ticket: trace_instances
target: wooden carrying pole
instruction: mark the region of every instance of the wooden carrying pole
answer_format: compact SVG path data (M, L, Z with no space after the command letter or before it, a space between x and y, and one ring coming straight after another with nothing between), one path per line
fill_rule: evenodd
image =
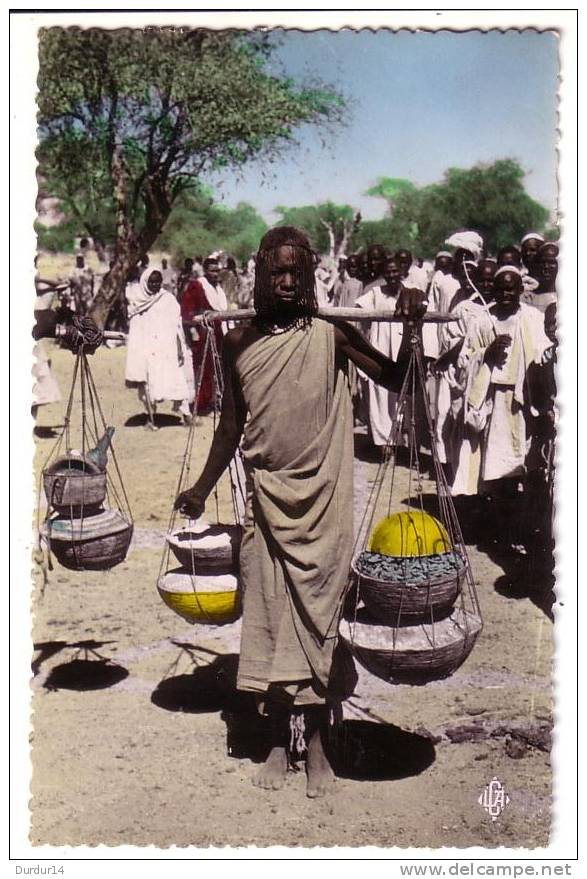
M387 321L400 322L408 319L390 310L379 310L358 308L329 307L319 307L316 316L326 320L368 321L379 322ZM214 321L232 321L236 322L253 319L256 315L255 308L246 309L219 311L210 310L195 316L191 321L183 321L183 325L187 327L192 326L196 327L204 323ZM440 323L453 322L458 319L448 314L437 312L427 312L418 320L427 323ZM125 341L127 337L124 333L112 331L105 331L103 335L105 339Z
M408 319L395 313L395 310L382 310L364 309L359 307L349 308L326 306L318 308L316 316L327 320L370 321L380 322L385 321L393 321L400 322ZM190 321L184 321L184 326L197 326L208 321L240 321L253 319L257 314L254 308L222 311L208 311L196 316ZM443 323L456 320L453 316L438 312L427 312L418 320L431 323Z

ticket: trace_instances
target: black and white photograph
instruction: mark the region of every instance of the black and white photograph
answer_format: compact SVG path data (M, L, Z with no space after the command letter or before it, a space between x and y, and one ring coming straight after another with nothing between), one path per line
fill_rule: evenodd
M13 764L13 857L41 859L214 857L338 858L428 859L555 858L571 863L575 843L577 586L574 576L577 303L573 164L576 10L201 11L11 10L11 361L11 475L13 692L17 691L10 746L25 763Z

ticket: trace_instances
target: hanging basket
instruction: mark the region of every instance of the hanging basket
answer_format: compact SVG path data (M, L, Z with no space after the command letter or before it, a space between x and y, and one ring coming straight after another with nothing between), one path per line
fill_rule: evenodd
M168 572L159 578L157 585L159 593L166 605L191 624L224 625L234 622L241 616L241 605L238 579L233 574L218 574L194 575L182 570Z
M98 511L106 497L107 475L90 460L70 454L60 458L43 471L43 485L48 506L59 513L69 514L75 517L85 514L91 514Z
M42 536L61 565L71 570L107 570L122 562L126 557L133 534L133 525L120 511L112 509L78 519L63 516L47 519L40 528Z
M167 536L167 542L179 563L188 571L196 574L229 573L237 573L242 529L240 525L211 524L200 518L199 520L172 531Z
M342 619L339 630L341 636L357 660L374 675L390 683L421 683L447 677L463 664L469 655L482 628L481 618L477 614L458 608L452 614L432 624L421 624L394 628L380 625L365 616L360 621L352 622Z
M112 442L114 428L106 424L97 390L83 345L77 351L62 431L56 444L42 467L42 477L39 481L37 502L38 528L40 539L46 543L49 551L63 567L73 571L110 569L126 559L133 533L133 519ZM41 489L45 492L48 506L41 524ZM78 410L80 415L79 430L74 424Z
M467 562L458 552L451 552L430 556L395 558L371 552L362 552L351 563L351 581L358 586L359 596L373 617L382 623L395 626L405 622L430 622L453 606L460 593L467 574Z

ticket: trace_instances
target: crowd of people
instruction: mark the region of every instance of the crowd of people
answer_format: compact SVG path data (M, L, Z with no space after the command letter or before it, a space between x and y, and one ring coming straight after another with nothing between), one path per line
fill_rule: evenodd
M332 709L352 691L352 681L346 680L337 635L353 545L352 496L353 427L361 420L380 456L386 457L400 393L413 348L414 333L419 333L432 431L420 438L443 466L455 500L483 502L483 535L520 560L539 559L543 572L552 577L552 489L556 419L556 285L559 247L534 231L489 257L477 232L462 231L450 236L432 264L419 260L406 249L392 250L377 244L332 264L317 257L302 231L281 226L265 234L256 257L241 271L221 253L187 262L176 276L165 260L152 265L147 256L129 278L116 321L128 321L126 382L137 389L147 412L147 426L156 430L156 406L170 400L185 422L219 406L217 376L221 367L225 380L222 410L208 458L196 483L176 497L175 507L191 519L201 516L213 487L240 445L247 469L247 497L239 573L245 599L237 687L256 696L260 711L270 720L272 748L256 782L266 788L281 788L288 767L288 739L305 716L309 797L324 796L333 778L326 740ZM37 337L54 334L41 328L60 287L37 276ZM323 305L354 310L356 321L315 321L316 310ZM70 348L96 337L92 321L77 313ZM254 305L255 319L230 327L230 309ZM408 321L362 319L360 309L400 313ZM227 312L222 320L194 323L193 317L214 311ZM419 321L429 311L445 316L441 322Z
M426 394L434 426L434 447L461 510L480 509L485 541L506 548L527 576L529 563L535 580L552 585L552 497L556 416L556 283L559 247L534 231L524 235L519 244L503 247L493 256L486 255L481 237L473 231L459 232L447 239L447 249L438 252L432 265L415 259L404 248L393 253L376 244L363 253L351 255L341 266L332 290L332 304L390 311L403 288L425 290L427 309L451 318L440 324L424 323L420 336L427 373ZM395 393L359 376L357 410L367 423L373 444L386 456L398 399ZM361 326L373 346L407 369L410 353L409 335L400 322L361 322Z
M487 533L508 533L512 552L524 555L540 546L551 559L550 519L555 436L556 288L558 245L531 231L517 244L504 246L492 257L485 252L482 237L474 231L460 231L449 237L432 262L415 258L410 251L376 244L337 260L313 255L315 293L318 306L392 311L402 290L415 289L424 292L427 309L452 318L442 324L424 323L421 330L422 351L427 372L426 393L433 420L435 450L443 466L454 497L488 500ZM189 325L198 314L252 306L256 267L254 254L241 269L230 255L219 251L205 257L186 258L179 272L164 258L152 265L147 255L129 275L124 296L112 308L107 327L127 333L126 385L136 388L147 415L147 427L155 431L157 405L169 400L188 426L194 414L206 414L219 406L213 350L222 355L222 340L231 322L215 322L209 326ZM377 384L350 364L355 421L364 423L373 446L383 458L387 454L399 393ZM81 251L69 282L60 286L37 279L37 308L49 308L57 295L61 309L82 316L87 314L99 284ZM406 370L410 355L410 335L401 322L357 320L356 326L372 346ZM58 399L58 391L45 361L38 366L45 378L41 403Z

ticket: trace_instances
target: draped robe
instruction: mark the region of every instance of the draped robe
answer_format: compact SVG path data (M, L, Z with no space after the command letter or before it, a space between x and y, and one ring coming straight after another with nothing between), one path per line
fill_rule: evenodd
M210 410L215 404L216 386L211 348L209 346L205 364L202 370L202 362L206 348L206 337L208 332L213 332L217 350L221 350L224 329L222 324L216 322L211 331L202 326L190 332L190 346L193 359L194 380L195 384L202 371L197 403L198 412ZM195 316L210 310L223 311L228 308L226 298L220 284L215 288L203 277L198 279L191 279L184 288L181 299L181 316L183 321L191 321Z
M270 686L277 687L296 704L321 703L331 698L333 656L353 545L352 467L353 463L353 418L346 371L336 365L334 326L316 319L309 326L259 338L242 351L236 359L236 369L249 415L244 431L242 449L248 474L248 495L240 562L241 579L244 591L242 636L237 685L240 689L264 694Z

